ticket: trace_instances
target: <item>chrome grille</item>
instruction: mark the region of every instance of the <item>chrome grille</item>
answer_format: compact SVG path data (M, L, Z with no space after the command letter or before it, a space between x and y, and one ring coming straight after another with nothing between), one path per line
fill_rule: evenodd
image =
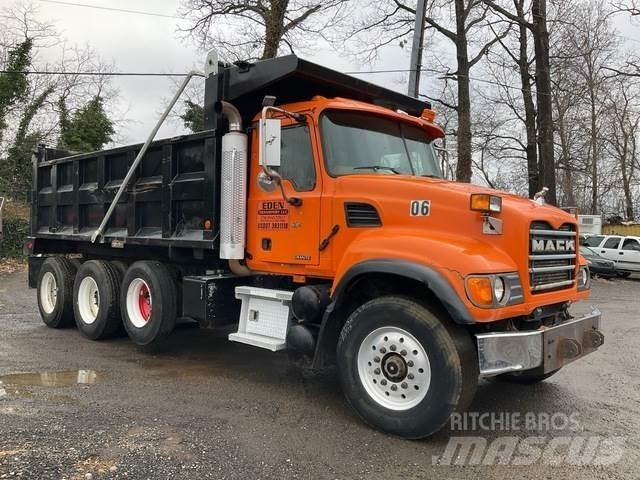
M529 279L532 293L540 293L558 289L569 288L574 284L575 274L577 240L575 226L571 224L564 224L557 230L552 228L548 223L539 221L531 223L529 239Z

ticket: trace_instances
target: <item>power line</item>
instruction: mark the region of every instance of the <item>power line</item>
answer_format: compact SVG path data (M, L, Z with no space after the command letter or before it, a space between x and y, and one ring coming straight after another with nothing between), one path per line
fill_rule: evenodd
M188 73L168 73L146 72L80 72L58 71L16 71L0 70L0 74L48 75L90 76L115 77L185 77L189 75ZM521 91L521 87L499 82L472 76L468 76L469 80L496 86L507 89L517 91ZM391 69L387 70L355 71L345 72L345 74L356 75L360 75L386 73L406 73L412 71L411 69ZM455 81L457 77L462 77L462 75L452 75L448 77L439 77L443 79L449 78ZM544 95L550 95L545 92Z
M119 8L109 7L79 3L75 3L57 0L38 0L42 2L62 5L96 9L116 12L132 14L144 15L158 17L177 19L182 19L182 17L172 15L153 12L134 10Z
M124 76L157 77L185 77L189 75L188 73L167 73L145 72L82 72L56 71L16 71L0 70L0 74L21 74L28 75L32 74L39 75L53 75L86 76L103 76L107 77L114 76Z

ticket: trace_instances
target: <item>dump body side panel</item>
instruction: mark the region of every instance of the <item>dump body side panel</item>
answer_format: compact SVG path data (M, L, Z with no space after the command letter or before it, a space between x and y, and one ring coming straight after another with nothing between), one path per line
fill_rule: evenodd
M121 198L104 232L104 241L148 245L170 245L213 249L219 224L215 214L218 210L218 172L215 131L210 130L196 134L158 141L152 143ZM66 156L68 152L42 148L34 158L34 177L32 197L32 235L37 238L73 240L87 242L100 223L142 145L130 146L86 154Z

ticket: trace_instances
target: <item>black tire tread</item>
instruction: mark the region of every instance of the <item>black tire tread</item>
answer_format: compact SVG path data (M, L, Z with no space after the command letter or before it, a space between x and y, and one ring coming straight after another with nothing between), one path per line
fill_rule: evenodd
M502 374L496 377L498 380L513 383L524 385L533 385L541 382L549 378L558 372L561 368L546 373L540 368L530 370L521 372L522 373L508 373Z
M83 326L79 313L76 316L76 324L83 335L93 340L103 340L111 337L117 332L121 325L119 312L120 284L116 270L107 261L97 260L89 260L84 263L78 273L76 281L80 281L87 276L92 276L103 292L100 298L101 302L109 301L110 303L100 305L100 310L99 315L104 317L96 320L98 323L94 325L97 329ZM74 297L74 306L78 306L78 299ZM77 293L74 285L74 296ZM97 275L92 273L92 271L97 272ZM105 295L105 290L109 293Z
M115 293L111 296L113 304L109 306L109 315L106 321L105 329L101 338L109 338L114 336L121 327L121 323L119 303L120 295L120 284L119 277L113 265L107 262L103 262L104 269L109 281L109 288Z
M57 329L70 327L75 325L74 319L73 298L73 283L75 279L76 269L73 263L65 257L60 256L48 257L43 264L38 282L38 287L37 291L38 299L38 306L43 320L48 327ZM55 278L58 285L58 291L62 287L65 293L62 295L58 294L58 297L63 296L63 302L61 306L61 310L58 311L57 320L53 322L47 322L44 318L43 312L40 306L40 283L44 268L47 264L52 265L52 269L58 268L61 272L63 279Z
M415 299L408 297L394 295L376 298L358 307L348 318L339 336L337 350L339 355L357 322L359 314L378 303L395 304L405 309L415 318L423 322L431 323L430 327L437 328L443 327L453 343L445 346L448 356L457 355L459 359L459 374L462 379L457 392L456 399L452 399L455 405L455 411L461 411L467 408L475 395L478 379L478 367L475 348L470 335L464 328L449 321L448 316L436 307L429 305L425 305ZM414 439L424 438L434 433L437 429L425 433L415 434L407 434L391 431L380 425L372 425L361 413L357 412L364 422L374 427L393 434L399 434L405 438ZM425 310L430 313L433 318L424 315ZM348 402L355 407L348 395L347 397ZM434 318L438 324L433 323Z
M128 270L122 283L120 306L122 311L123 323L128 335L138 346L152 348L172 332L175 326L178 312L177 313L178 294L175 280L170 271L163 263L156 261L138 261L131 265ZM145 338L134 327L129 324L128 315L126 312L126 294L130 281L130 272L137 269L142 270L148 276L150 271L155 278L157 282L158 291L151 292L153 298L162 300L162 315L161 322L155 334L150 338ZM151 284L148 286L152 289L155 287Z

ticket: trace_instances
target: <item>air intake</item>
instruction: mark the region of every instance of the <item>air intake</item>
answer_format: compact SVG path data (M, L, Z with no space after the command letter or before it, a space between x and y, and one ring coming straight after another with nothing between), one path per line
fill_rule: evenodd
M346 222L348 227L378 227L382 225L382 223L378 212L374 206L366 203L345 203L345 210Z

